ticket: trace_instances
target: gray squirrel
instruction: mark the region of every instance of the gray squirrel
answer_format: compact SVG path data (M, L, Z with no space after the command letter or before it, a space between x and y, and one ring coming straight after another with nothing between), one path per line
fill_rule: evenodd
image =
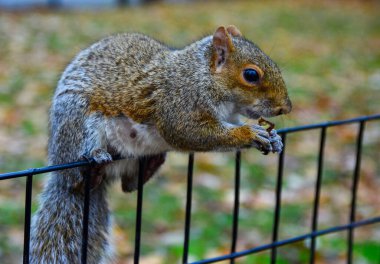
M279 67L253 43L243 37L235 26L219 26L214 34L201 39L181 49L173 49L145 35L137 33L118 34L101 40L78 54L65 70L60 79L54 95L50 112L50 134L48 146L48 164L59 164L86 159L95 159L95 166L53 172L43 190L39 208L32 220L30 259L31 263L79 263L81 254L84 187L84 174L91 174L90 210L88 232L88 263L106 263L111 261L112 249L109 240L111 224L106 197L107 186L116 179L121 179L123 191L130 192L137 188L138 157L147 156L143 182L148 181L165 161L165 153L169 151L227 151L250 147L254 147L263 152L282 152L282 142L274 129L269 132L262 126L242 124L239 115L254 119L285 114L291 112L291 103ZM122 160L112 161L113 156L128 157Z

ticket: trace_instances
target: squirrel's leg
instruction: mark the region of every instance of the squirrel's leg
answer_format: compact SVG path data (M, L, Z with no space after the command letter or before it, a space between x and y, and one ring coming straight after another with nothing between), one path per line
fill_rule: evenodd
M209 113L193 112L191 116L187 116L186 122L183 122L184 118L180 117L173 122L158 123L157 127L167 142L177 149L185 151L208 151L219 150L226 151L239 148L254 147L264 152L270 152L274 150L272 146L274 141L278 142L278 136L274 138L262 127L258 125L238 125L219 120ZM279 148L277 143L276 150Z
M86 137L82 149L83 157L90 158L94 159L96 163L101 164L108 163L112 161L112 156L107 150L107 146L104 117L100 114L96 113L92 113L85 121L85 133Z
M224 150L226 148L227 150L230 149L249 147L254 147L263 152L263 153L267 153L273 151L271 135L262 127L258 125L244 125L240 126L233 127L235 126L225 128L224 132L220 133L220 139L219 143L220 145L220 149Z
M84 174L88 173L91 175L91 179L90 183L92 189L96 188L104 180L105 174L105 166L111 162L112 162L112 155L107 151L107 146L104 117L100 114L93 114L88 117L84 123L84 130L85 138L81 150L81 158L89 160L94 160L97 164L90 167L85 167L81 169L81 173ZM83 177L77 184L76 188L82 189L83 185Z
M130 192L136 190L137 188L139 172L139 162L138 158L129 158L124 162L127 162L127 165L121 176L122 190L125 192ZM143 185L157 172L160 167L165 161L166 153L161 153L154 155L150 155L146 157L146 162L143 174Z

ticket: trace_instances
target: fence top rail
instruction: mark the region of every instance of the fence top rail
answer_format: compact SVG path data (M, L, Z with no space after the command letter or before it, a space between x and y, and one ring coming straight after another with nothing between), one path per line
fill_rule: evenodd
M38 168L33 168L19 171L0 174L0 180L2 180L20 177L28 176L50 172L60 170L74 168L84 166L91 164L91 161L83 160L85 161L80 161L69 163L58 165L47 166Z
M297 127L284 128L276 131L280 134L285 133L289 133L306 130L316 129L325 127L329 127L348 124L361 122L374 120L376 119L380 119L380 114L374 114L376 115L363 116L355 118L342 120L333 121L329 121L315 124L307 125L295 126Z
M48 166L37 168L33 168L19 171L11 172L0 174L0 180L4 180L14 178L29 176L37 174L41 174L60 170L73 168L85 166L89 165L94 161L88 160L78 161L64 164ZM350 119L335 121L331 121L314 124L293 127L281 129L277 131L279 134L290 133L300 131L322 128L347 124L360 122L369 121L377 119L380 119L380 114L374 114L376 115L364 116ZM114 160L123 159L119 156L114 158Z

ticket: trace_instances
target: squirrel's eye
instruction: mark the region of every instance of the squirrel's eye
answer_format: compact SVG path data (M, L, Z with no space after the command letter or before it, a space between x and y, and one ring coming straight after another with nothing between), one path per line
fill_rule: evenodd
M258 82L260 78L260 76L258 72L254 69L248 68L249 69L245 69L243 73L243 76L246 81L252 84L254 84Z

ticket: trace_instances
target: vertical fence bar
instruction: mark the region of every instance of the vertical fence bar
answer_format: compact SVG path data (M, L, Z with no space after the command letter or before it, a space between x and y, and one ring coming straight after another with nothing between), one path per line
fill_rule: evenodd
M190 234L191 216L192 198L192 193L193 175L194 157L194 153L190 153L189 156L188 166L187 181L187 187L186 208L185 222L184 235L184 244L183 255L183 259L182 263L184 263L184 264L188 262L189 242Z
M87 262L88 241L88 230L89 220L90 200L90 180L91 176L89 172L88 174L85 174L84 185L84 200L83 217L82 238L81 258L81 262L82 264L86 264Z
M30 235L31 215L32 193L32 189L33 175L28 175L26 181L25 205L25 209L24 234L24 243L23 258L23 262L24 264L28 264L29 262L30 239Z
M273 227L272 241L273 243L278 241L278 230L280 217L281 203L281 193L283 177L284 160L286 141L286 133L281 134L283 145L283 149L279 156L278 175L277 180L276 191L274 220ZM277 249L275 246L271 251L271 264L275 264L276 263L277 255Z
M146 158L142 156L139 160L139 169L138 178L137 199L136 219L135 228L135 241L134 260L134 264L138 264L139 262L140 254L141 242L141 238L142 216L143 194L143 181L144 171L146 167Z
M315 193L313 209L312 222L312 232L316 231L318 227L318 214L320 198L320 192L322 180L323 168L323 162L325 145L326 133L326 127L322 127L321 129L320 142L318 159L317 176L315 187ZM312 264L316 261L315 260L316 237L312 236L311 238L310 251L310 258L309 263Z
M235 253L236 252L236 248L238 232L239 211L240 199L240 194L241 164L241 152L240 150L236 152L235 163L235 193L234 202L233 219L232 234L231 253ZM235 258L231 258L230 263L233 264L235 263Z
M359 181L360 174L360 170L362 146L363 135L365 126L365 122L361 121L359 125L359 129L357 139L356 156L356 160L353 178L351 202L350 215L349 219L350 223L355 222L356 207L357 199L357 193ZM347 263L350 264L354 262L352 262L353 254L354 232L354 227L350 227L348 231L348 246Z

